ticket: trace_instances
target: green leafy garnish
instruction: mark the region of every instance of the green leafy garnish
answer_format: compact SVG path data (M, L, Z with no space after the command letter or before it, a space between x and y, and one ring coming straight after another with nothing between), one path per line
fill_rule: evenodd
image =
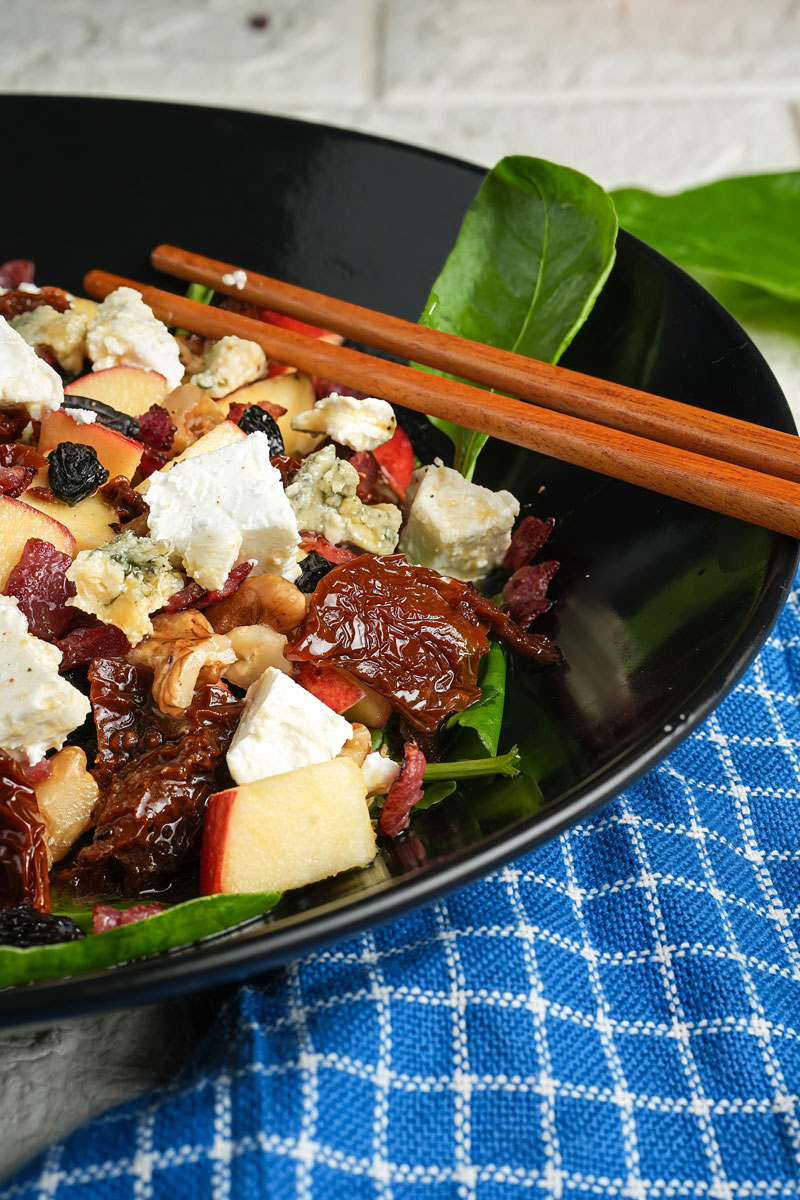
M521 769L518 747L514 746L504 755L449 762L431 763L426 766L423 779L425 783L445 779L449 780L494 775L505 775L513 777L519 774Z
M456 733L448 751L448 758L473 758L497 755L504 708L507 666L505 654L500 643L493 642L489 652L482 661L479 682L481 689L481 698L466 709L453 715L447 722L446 731Z
M439 803L454 792L457 786L455 780L440 780L426 787L422 799L415 804L412 810L412 814L428 809Z
M216 895L198 898L168 908L163 912L100 934L88 936L81 941L26 948L0 946L0 987L18 984L107 967L181 946L226 930L271 909L280 899L278 892L241 895Z
M216 292L211 288L196 282L191 282L186 289L185 297L196 302L207 305L211 303ZM176 328L174 332L176 336L189 336L191 331L181 328Z
M488 173L465 216L455 245L434 284L419 323L555 364L586 319L614 263L617 222L613 203L601 187L579 172L535 158L516 156L504 158ZM430 418L455 444L454 466L469 480L473 476L476 460L488 437L436 418Z
M658 195L641 189L627 188L612 193L621 226L687 268L707 271L757 286L787 300L800 301L800 170L781 173L728 178L669 196Z

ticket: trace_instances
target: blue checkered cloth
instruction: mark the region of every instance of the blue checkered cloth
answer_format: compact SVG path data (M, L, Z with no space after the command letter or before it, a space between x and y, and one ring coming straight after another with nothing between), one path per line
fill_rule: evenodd
M0 1191L0 1198L71 1200L289 1200L508 1200L513 1197L751 1198L800 1196L800 902L798 797L800 793L800 597L794 591L761 656L726 701L671 757L604 811L545 846L433 907L306 958L238 990L194 1061L166 1088L106 1113L54 1146Z

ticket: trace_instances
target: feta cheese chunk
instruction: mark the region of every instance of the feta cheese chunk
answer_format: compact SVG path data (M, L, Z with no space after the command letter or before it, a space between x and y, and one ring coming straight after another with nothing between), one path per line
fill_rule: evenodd
M281 671L270 666L248 690L243 714L227 754L228 770L239 785L330 760L336 756L353 732L350 723Z
M378 751L373 751L368 754L361 765L368 796L387 794L400 772L400 764Z
M220 398L239 388L256 380L266 373L267 363L265 353L257 343L229 335L212 344L205 353L205 370L192 376L192 383L201 388L212 398Z
M0 685L4 697L0 712L0 750L16 760L37 763L49 749L60 749L67 735L82 724L92 707L86 697L58 674L62 654L57 648L31 635L28 631L27 620L14 597L0 596Z
M410 507L400 546L409 560L459 580L476 580L501 563L510 543L512 527L519 512L519 502L506 490L496 492L468 481L458 471L439 465L430 465L415 471L406 497Z
M18 404L25 406L32 420L40 420L44 412L58 409L63 401L63 383L57 372L40 358L35 351L7 321L0 319L0 407Z
M366 505L356 496L359 480L358 472L351 464L337 457L333 446L327 446L307 456L286 490L286 494L293 508L299 529L307 529L321 534L332 543L347 542L375 554L388 554L395 548L402 519L401 511L393 504Z
M100 305L87 333L87 349L95 371L123 364L156 371L165 377L170 391L180 385L184 372L180 359L178 344L163 323L156 318L139 293L132 288L122 287L110 293Z
M41 346L49 348L63 369L76 374L81 371L86 353L86 335L89 325L88 317L72 309L61 312L48 305L44 305L13 318L10 324L34 350Z
M110 542L79 553L67 569L67 576L76 586L76 596L66 602L120 628L133 646L154 632L150 615L163 607L167 600L184 586L183 576L173 570L169 559L170 547L164 543L137 537L130 531L125 531Z
M277 573L292 582L301 572L296 560L299 537L297 522L282 487L280 472L270 463L269 440L263 432L256 432L219 449L175 464L170 471L150 475L147 495L149 528L154 537L170 544L181 557L186 571L202 586L210 590L221 588L235 564L247 560L254 562L253 574Z
M245 286L247 282L247 273L241 269L237 269L232 272L226 273L222 275L222 283L228 286L235 286L238 290L242 290Z
M291 422L292 430L326 435L339 444L347 446L355 451L367 451L375 449L389 440L394 434L396 427L396 418L390 403L372 396L362 399L334 392L322 399L311 409L296 415Z

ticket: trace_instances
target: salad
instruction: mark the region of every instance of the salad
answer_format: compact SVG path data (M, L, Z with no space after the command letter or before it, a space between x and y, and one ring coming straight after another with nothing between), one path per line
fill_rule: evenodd
M518 524L519 503L507 490L491 491L440 462L420 463L390 404L271 363L257 344L230 336L214 342L165 328L132 288L119 288L100 304L33 282L33 263L17 259L0 266L0 678L5 700L0 717L0 941L21 946L84 936L71 918L51 913L51 895L90 897L95 934L160 912L174 895L276 894L373 861L380 839L402 835L430 777L456 779L464 761L445 764L448 722L482 701L481 667L509 647L543 665L558 663L558 650L528 627L549 604L545 594L557 563L535 562L553 524L530 515ZM480 761L480 773L516 770L513 753ZM265 321L287 320L229 299L223 304ZM490 600L479 588L490 576L499 597Z

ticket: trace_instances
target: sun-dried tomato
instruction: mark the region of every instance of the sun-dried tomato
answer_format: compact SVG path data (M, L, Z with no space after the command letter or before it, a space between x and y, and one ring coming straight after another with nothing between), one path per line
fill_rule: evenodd
M58 287L45 287L37 292L30 292L17 287L7 291L0 298L0 315L9 321L20 314L31 311L41 306L49 306L62 313L71 307L67 293Z
M169 612L178 612L189 608L204 609L218 601L226 598L234 593L252 570L252 563L246 561L234 567L223 585L220 589L208 591L193 580L168 600L162 611Z
M27 618L30 634L50 642L63 637L76 611L65 602L75 595L75 586L66 577L66 571L72 561L70 556L59 551L50 543L38 538L28 538L18 561L9 574L2 594L16 598L20 609Z
M30 421L30 416L26 408L21 405L11 405L0 409L0 442L5 443L16 442Z
M462 613L472 613L474 619L485 622L496 636L525 656L534 660L541 666L556 665L562 661L561 652L543 635L534 635L523 631L510 616L490 600L479 593L472 585L463 584L464 591L460 606Z
M124 525L141 515L149 512L149 507L144 497L132 487L129 480L123 474L112 477L98 489L98 495L116 511L118 522Z
M486 629L469 613L461 612L459 605L467 586L428 569L409 565L401 554L379 557L362 555L333 569L319 582L312 597L309 612L297 639L284 652L288 659L325 661L328 665L344 667L390 700L416 729L433 730L445 717L472 704L481 694L476 682L479 659L489 648Z
M27 905L41 911L49 911L49 878L44 826L39 813L34 789L19 764L4 755L0 755L0 907Z
M415 741L411 740L405 743L403 761L399 774L390 788L378 821L378 832L388 837L394 837L409 825L411 809L424 795L422 785L426 764L425 756Z
M281 476L281 483L285 488L291 480L296 472L299 468L302 460L288 455L272 455L270 459L271 465L278 470Z
M101 791L93 843L81 849L67 876L75 885L111 894L137 895L146 887L160 886L177 872L194 867L198 859L207 797L226 781L218 774L243 706L221 682L198 689L192 703L179 717L162 714L152 700L153 671L131 665L121 659L97 659L90 668L91 698L98 734L98 751L93 771Z

